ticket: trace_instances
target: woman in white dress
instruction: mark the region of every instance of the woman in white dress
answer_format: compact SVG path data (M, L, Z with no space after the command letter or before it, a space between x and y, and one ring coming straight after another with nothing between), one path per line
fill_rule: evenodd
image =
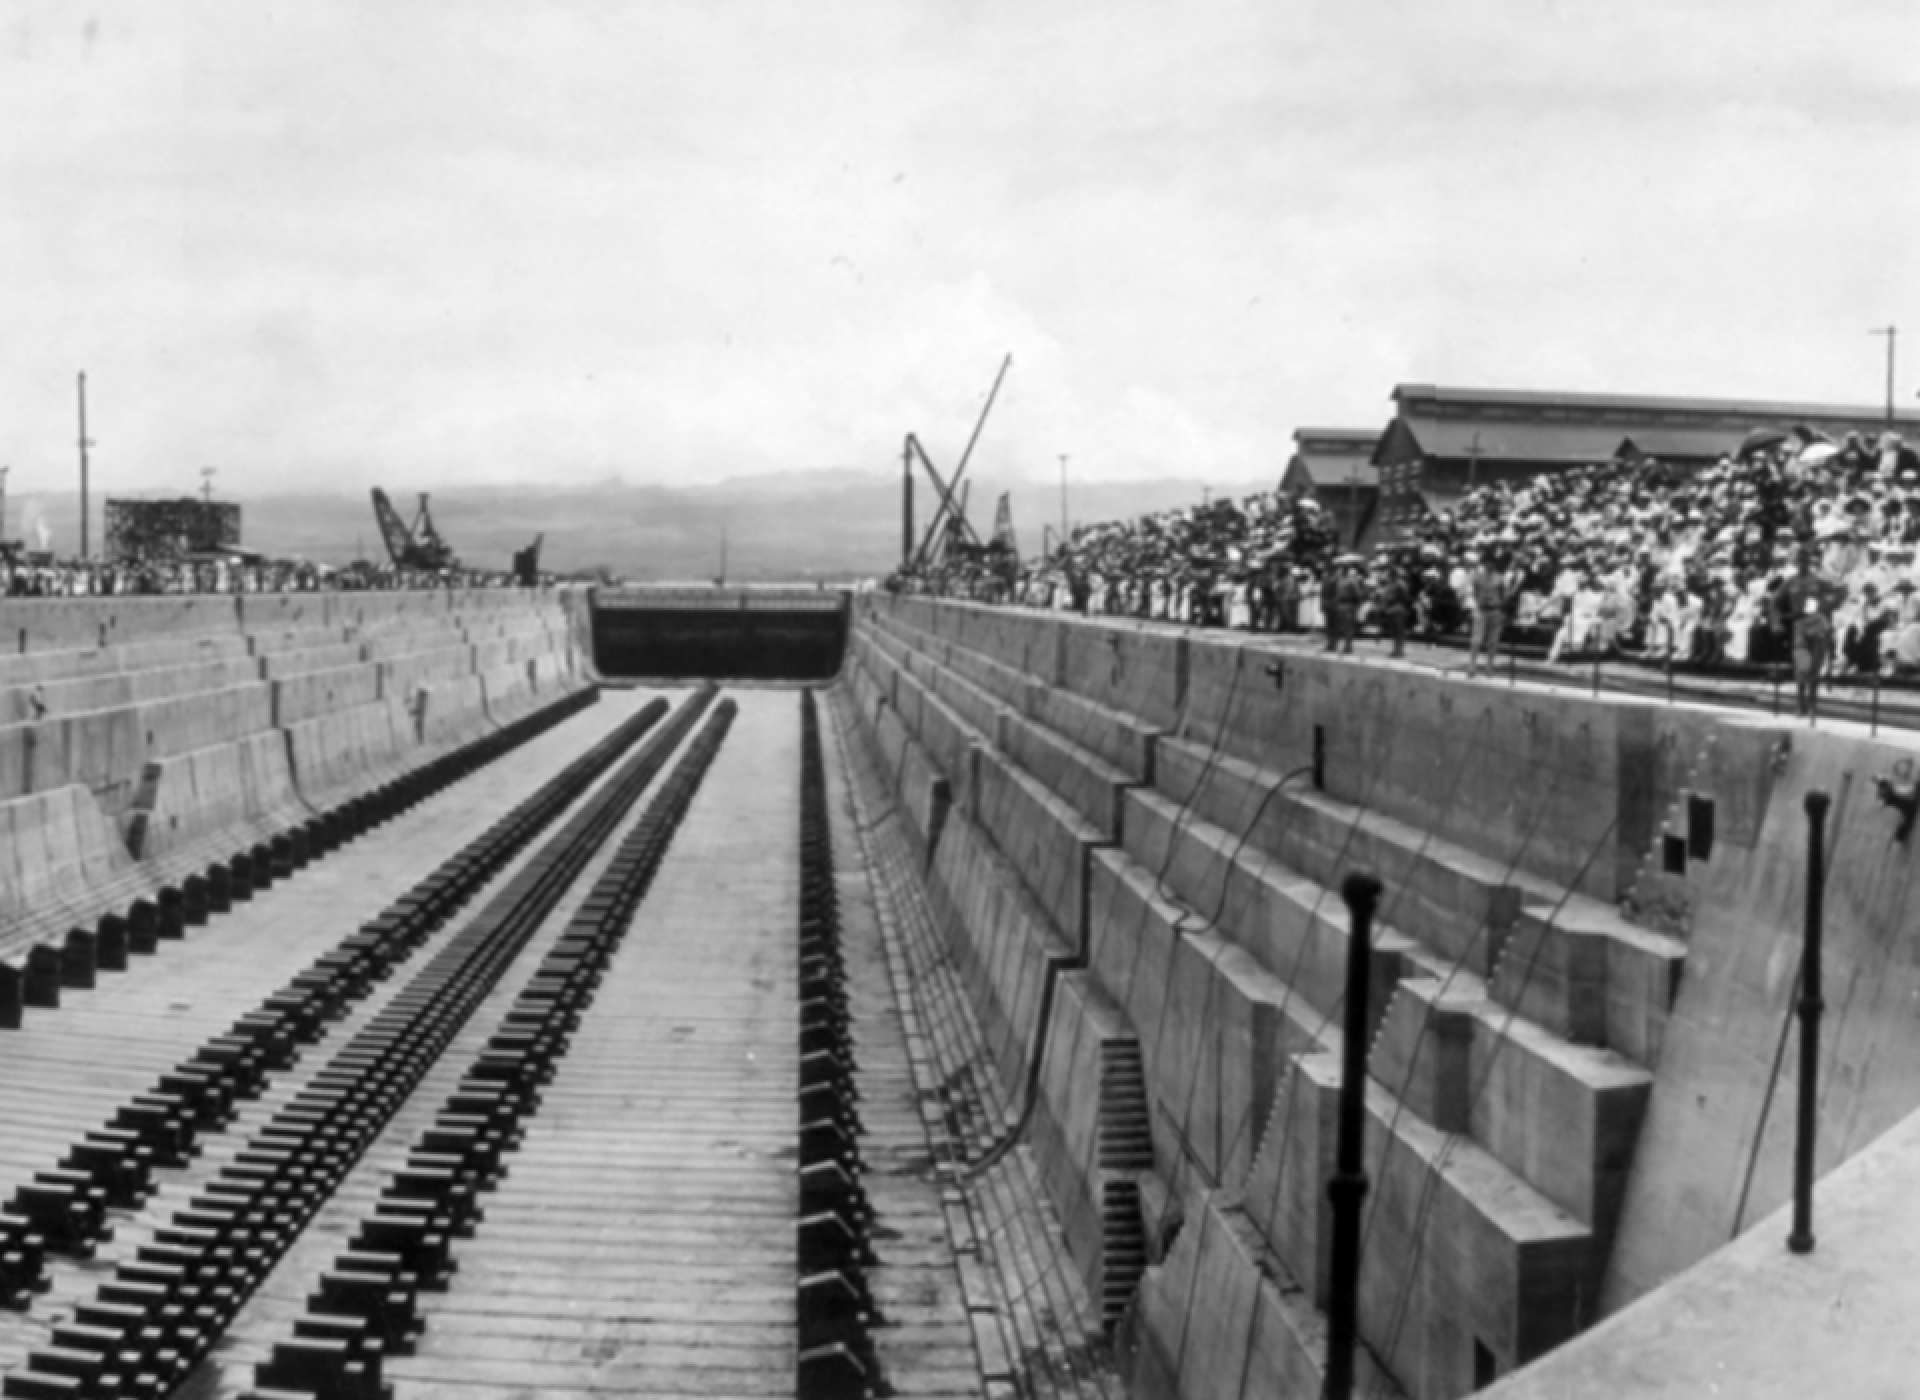
M1725 650L1727 660L1741 664L1749 661L1752 631L1759 617L1760 599L1763 583L1758 579L1737 593L1727 620L1728 633Z

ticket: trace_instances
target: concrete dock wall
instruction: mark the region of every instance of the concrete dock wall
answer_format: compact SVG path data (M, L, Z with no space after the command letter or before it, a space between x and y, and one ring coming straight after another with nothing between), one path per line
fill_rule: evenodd
M1829 903L1830 1069L1823 1162L1839 1162L1918 1105L1920 1039L1899 1018L1914 998L1912 865L1867 779L1900 758L1884 744L1780 730L1730 715L1336 659L1164 626L875 596L858 605L844 682L916 811L942 783L953 808L926 848L936 903L1010 1088L1036 1075L1034 1144L1084 1278L1100 1282L1106 1236L1089 1228L1102 1185L1083 1116L1102 1086L1065 1026L1104 1006L1102 1043L1137 1047L1151 1116L1151 1151L1138 1176L1152 1253L1126 1332L1139 1395L1250 1395L1318 1367L1314 1308L1324 1303L1331 1136L1347 929L1338 883L1353 868L1376 869L1389 887L1375 932L1367 1167L1371 1180L1360 1315L1367 1360L1408 1394L1444 1400L1529 1364L1638 1292L1673 1275L1784 1197L1791 1075L1774 1070L1798 961L1801 798L1814 785L1835 792L1835 894Z
M472 739L576 688L581 670L559 594L508 590L446 590L377 594L301 594L222 597L0 601L0 733L0 818L8 851L0 869L0 955L38 939L67 907L90 923L89 894L137 889L146 863L206 843L267 830L425 761L447 745Z

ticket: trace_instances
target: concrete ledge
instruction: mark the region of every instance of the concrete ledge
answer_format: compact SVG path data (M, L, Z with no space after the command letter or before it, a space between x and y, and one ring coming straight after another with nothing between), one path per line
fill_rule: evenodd
M951 647L947 649L948 664L952 670L998 702L1024 713L1032 713L1036 693L1046 689L1040 682L1015 669L990 658L959 647Z
M1185 805L1332 890L1354 869L1373 870L1386 888L1380 916L1401 932L1484 977L1491 969L1502 943L1520 912L1523 894L1517 872L1400 821L1313 792L1308 778L1299 775L1282 787L1283 773L1206 749L1190 741L1166 740L1159 747L1155 785L1173 801Z
M493 724L503 727L539 708L542 703L537 687L534 663L530 660L510 662L482 673L482 692L487 716Z
M1520 1373L1483 1392L1488 1400L1688 1400L1718 1394L1745 1400L1798 1400L1812 1396L1906 1396L1920 1370L1920 1333L1911 1324L1914 1296L1912 1244L1920 1225L1913 1184L1920 1171L1920 1118L1915 1116L1821 1180L1816 1193L1818 1246L1811 1254L1794 1255L1784 1247L1791 1216L1783 1209L1680 1275Z
M377 662L383 694L405 693L420 685L448 679L456 679L474 672L472 647L463 644L456 646L439 646L429 650L408 652Z
M351 641L346 628L318 621L310 625L282 625L248 626L244 628L251 654L269 662L278 659L292 661L298 653L342 645Z
M357 666L367 659L361 642L331 640L320 644L296 649L260 651L258 658L265 678L272 679L329 671ZM336 634L331 631L323 635L333 638Z
M930 858L935 852L951 798L951 789L918 742L907 730L896 708L882 705L874 726L875 737L902 811L905 826L915 840L922 859Z
M963 723L983 734L991 734L998 715L1006 706L998 698L952 670L942 666L935 666L928 677L929 688Z
M150 669L169 669L221 662L251 661L245 638L236 632L128 642L104 648L0 655L0 686L15 687L134 673Z
M1574 1043L1607 1046L1643 1064L1656 1065L1686 957L1686 945L1674 938L1639 928L1609 909L1581 900L1558 909L1528 904L1508 940L1488 985L1492 999Z
M273 724L282 727L322 714L375 702L382 697L381 667L377 664L356 662L349 665L287 673L271 680ZM328 648L329 657L337 649Z
M1105 838L1073 809L1019 769L1007 757L989 748L980 748L974 761L974 819L990 832L1042 909L1074 946L1084 946L1087 927L1087 860L1089 852L1105 844Z
M1036 721L1096 755L1137 782L1152 782L1155 776L1157 744L1164 731L1059 688L1035 687L1031 715Z
M487 717L484 680L478 675L444 680L420 687L420 730L426 744L452 747L478 737L494 727Z
M994 740L998 747L1012 757L1020 766L1073 807L1107 842L1119 841L1125 790L1134 784L1126 774L1064 738L1010 710L1000 710Z
M201 693L259 680L258 663L245 657L22 684L0 692L0 723L28 722L44 715L63 715L123 707L133 703Z
M317 807L329 807L366 791L397 774L403 766L400 755L415 745L409 719L397 702L383 701L326 714L288 726L286 730L296 787L305 800Z
M89 790L72 785L0 803L0 953L10 954L63 931L65 925L97 916L95 893L129 878L133 860Z
M1031 1130L1033 1148L1043 1184L1058 1213L1068 1250L1092 1299L1101 1297L1105 1255L1104 1187L1107 1174L1101 1170L1099 1149L1103 1109L1103 1067L1107 1045L1133 1039L1123 1017L1085 973L1065 973L1057 980Z
M883 701L874 720L873 731L884 769L897 785L907 744L912 741L896 707Z
M288 824L309 814L294 783L285 734L276 730L153 762L146 768L130 814L129 844L135 856L144 861L162 857L204 837L242 829L252 831Z
M1210 1196L1181 1230L1162 1265L1147 1272L1129 1330L1129 1393L1136 1400L1171 1400L1175 1397L1206 1397L1210 1400L1266 1400L1270 1397L1317 1396L1323 1391L1325 1320L1295 1291L1245 1215L1218 1194ZM1355 1364L1355 1394L1371 1397L1395 1397L1403 1393L1364 1350Z
M1247 850L1225 830L1190 815L1183 820L1179 809L1157 792L1135 789L1126 793L1125 850L1138 869L1157 873L1166 892L1186 903L1188 924L1215 927L1286 987L1303 1006L1303 1013L1333 1018L1344 997L1351 920L1344 903L1331 889L1292 872L1264 853ZM1395 983L1418 967L1419 946L1383 922L1374 926L1371 1006L1384 1009Z
M1366 1204L1361 1281L1361 1336L1413 1395L1437 1398L1463 1395L1475 1387L1476 1343L1503 1372L1538 1356L1576 1332L1593 1313L1591 1233L1471 1142L1442 1133L1398 1107L1391 1095L1369 1086L1365 1164L1371 1184ZM1323 1170L1331 1141L1310 1133L1282 1136L1274 1151L1298 1159L1264 1176L1296 1199L1262 1204L1270 1243L1290 1271L1303 1280L1319 1278L1330 1219ZM1280 1120L1329 1125L1340 1079L1337 1059L1323 1055L1299 1059L1288 1092L1307 1101L1290 1106Z
M1157 896L1149 876L1116 850L1094 851L1091 867L1092 932L1089 967L1103 992L1123 1009L1141 1044L1154 1111L1156 1167L1162 1178L1177 1185L1192 1182L1195 1163L1210 1180L1236 1185L1246 1179L1286 1057L1325 1044L1324 1018L1245 953L1196 920L1183 926L1183 911Z
M995 848L989 836L962 812L949 812L927 879L929 905L957 962L1003 1086L1012 1096L1022 1092L1038 1051L1043 993L1050 971L1070 965L1076 954L1025 891L1009 862Z
M1609 1051L1571 1045L1489 1001L1479 981L1462 974L1450 986L1437 978L1410 978L1398 984L1369 1056L1371 1076L1438 1131L1469 1135L1509 1170L1606 1241L1612 1236L1653 1078L1645 1069Z
M217 595L194 595L171 597L127 597L59 599L12 599L0 601L0 636L7 650L23 653L111 647L124 641L236 630L239 617L236 597Z
M1410 1109L1442 1132L1463 1134L1471 1132L1473 1005L1478 999L1431 976L1402 979L1393 990L1368 1054L1368 1073Z
M134 723L143 737L144 758L168 757L274 727L272 687L264 681L221 690L138 705L133 709Z
M903 721L920 742L935 765L955 786L955 798L965 804L967 800L964 788L969 776L968 749L991 737L992 731L976 729L913 676L901 671L896 678L897 703Z

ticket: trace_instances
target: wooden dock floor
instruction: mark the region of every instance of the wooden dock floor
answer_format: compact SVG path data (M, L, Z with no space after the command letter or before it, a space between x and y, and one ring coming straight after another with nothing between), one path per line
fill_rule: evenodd
M153 956L134 956L125 972L100 974L94 990L65 990L58 1010L29 1010L23 1027L0 1039L0 1202L36 1172L50 1169L87 1131L104 1125L115 1110L353 931L651 698L650 693L616 693L392 820L174 940L163 941ZM183 1169L156 1171L154 1196L136 1210L113 1210L115 1235L88 1261L49 1257L50 1288L26 1314L0 1312L0 1373L17 1366L120 1259L127 1257L246 1135L249 1125L265 1120L405 979L384 982L254 1102L223 1132L205 1137L203 1154ZM458 918L412 957L417 966L457 924ZM487 886L493 889L519 866L516 859Z
M397 1400L794 1395L798 1370L801 698L794 689L728 690L740 710L523 1134L471 1237L455 1240L448 1287L419 1295L420 1336L410 1352L383 1359ZM50 1167L74 1140L356 928L652 696L609 690L599 704L425 804L173 943L0 1041L0 1186ZM869 871L840 745L821 704L834 858L873 1256L867 1269L880 1393L943 1400L1011 1395L1018 1351L1064 1343L1021 1335L1043 1297L1020 1298L1009 1251L989 1246L998 1215L942 1167L952 1148L928 1134L924 1020L898 985L903 967ZM231 1400L247 1392L391 1177L489 1039L660 786L657 778L191 1374L174 1390L174 1400ZM517 860L389 979L376 984L181 1168L156 1171L154 1194L137 1209L113 1211L115 1232L89 1260L50 1260L50 1286L25 1313L0 1313L0 1373L15 1368L184 1206L399 993L417 968L511 875Z

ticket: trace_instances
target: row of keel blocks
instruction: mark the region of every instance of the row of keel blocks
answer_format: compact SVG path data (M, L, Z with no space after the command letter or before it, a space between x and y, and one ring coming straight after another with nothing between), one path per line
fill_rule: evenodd
M130 955L154 954L162 940L183 938L188 927L198 927L359 836L380 826L513 748L578 712L594 695L581 690L550 707L433 760L408 774L221 858L131 901L124 911L104 911L91 927L75 926L57 943L35 945L14 961L0 960L0 1030L20 1029L26 1009L58 1010L62 991L94 988L98 972L128 970Z
M880 1390L872 1333L877 1317L867 1273L875 1262L871 1241L874 1213L864 1187L854 1039L851 1026L819 720L814 692L806 689L801 696L800 881L797 990L800 1001L798 1110L800 1213L796 1228L798 1355L797 1394L804 1400L863 1400Z
M453 1241L470 1238L484 1217L480 1198L507 1177L509 1156L524 1137L524 1121L541 1107L540 1087L550 1081L675 832L730 724L734 711L731 701L723 704L634 827L460 1082L410 1149L405 1164L390 1173L371 1214L362 1218L345 1252L322 1274L289 1338L275 1344L269 1361L256 1364L254 1397L266 1400L285 1394L347 1400L386 1394L381 1360L412 1351L423 1328L418 1294L446 1288L457 1269ZM665 726L636 792L643 787L713 697L706 691Z
M108 1230L104 1206L135 1207L145 1200L154 1168L183 1166L197 1150L198 1135L225 1126L238 1102L259 1095L269 1072L291 1067L298 1045L318 1039L326 1024L407 956L461 907L511 856L570 802L646 725L637 719L628 738L616 735L560 775L334 949L159 1080L152 1089L127 1101L103 1127L87 1132L54 1170L39 1173L0 1214L0 1302L23 1308L43 1283L47 1251L87 1258ZM2 1394L32 1394L38 1361L25 1373L8 1377Z

